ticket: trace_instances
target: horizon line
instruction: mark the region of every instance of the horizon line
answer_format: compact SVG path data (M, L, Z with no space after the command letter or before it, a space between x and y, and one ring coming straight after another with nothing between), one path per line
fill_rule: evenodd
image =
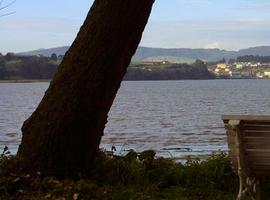
M139 45L138 48L140 47L144 48L161 49L168 49L166 50L173 49L185 49L200 50L200 49L207 50L214 50L227 51L236 52L247 49L256 48L261 47L259 48L266 47L270 47L270 45L265 45L251 46L246 48L242 48L237 50L230 50L218 48L207 48L201 47L201 48L183 47L154 47L143 45ZM65 45L63 46L59 46L47 48L40 48L31 50L27 50L18 52L12 52L10 51L5 53L13 53L18 54L23 53L27 53L35 51L46 50L54 49L59 48L69 47L72 45Z

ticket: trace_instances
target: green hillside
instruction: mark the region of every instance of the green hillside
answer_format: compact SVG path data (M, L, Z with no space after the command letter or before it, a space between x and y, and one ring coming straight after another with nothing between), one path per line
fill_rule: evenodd
M231 51L216 49L201 49L179 48L172 48L168 49L162 48L138 47L136 53L133 57L132 61L139 61L152 59L153 60L162 59L167 60L173 63L181 63L186 62L188 63L193 62L197 59L208 61L215 61L220 60L224 58L226 59L235 58L239 56L249 55L253 55L266 56L270 55L270 46L263 46L259 47L255 47L244 49L237 51ZM22 55L44 55L42 56L50 57L52 53L56 53L58 55L64 55L67 50L70 47L66 46L64 47L55 48L47 49L41 49L33 51L25 52L19 54Z

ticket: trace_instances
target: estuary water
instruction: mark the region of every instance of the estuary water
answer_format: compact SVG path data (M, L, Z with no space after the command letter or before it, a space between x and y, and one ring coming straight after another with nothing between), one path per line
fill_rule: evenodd
M226 136L221 117L224 114L257 114L270 115L270 80L186 80L184 81L129 81L123 82L116 99L109 114L108 124L106 125L105 134L102 140L101 148L110 150L112 146L116 147L117 153L123 154L131 149L138 151L142 151L148 149L152 149L157 151L159 155L178 158L188 156L199 156L208 155L215 151L227 151ZM28 118L35 109L42 98L49 83L0 83L0 152L6 144L14 154L15 154L21 139L21 133L20 129L24 120Z

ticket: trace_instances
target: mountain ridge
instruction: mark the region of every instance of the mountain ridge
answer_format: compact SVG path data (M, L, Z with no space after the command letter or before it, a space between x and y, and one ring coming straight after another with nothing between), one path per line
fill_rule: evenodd
M195 49L189 48L161 48L147 47L139 46L135 54L132 59L134 61L162 59L164 58L164 60L172 58L172 62L179 62L182 60L194 60L199 59L207 61L216 61L220 60L224 58L227 60L232 58L232 59L236 58L240 56L249 55L270 56L270 46L260 46L252 47L244 49L241 49L237 51L232 51L220 49L214 48L216 49L209 49L199 48ZM46 49L40 49L26 52L18 53L20 55L42 55L48 57L53 53L60 55L64 55L69 48L69 46L65 46L61 47L58 47Z

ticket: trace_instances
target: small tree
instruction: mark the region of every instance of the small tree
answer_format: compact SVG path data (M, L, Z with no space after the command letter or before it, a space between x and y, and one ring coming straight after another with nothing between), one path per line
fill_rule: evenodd
M57 61L58 58L56 54L54 53L52 53L50 59L54 61Z
M5 61L2 59L0 59L0 79L4 79L6 74Z
M14 59L15 55L14 53L8 52L6 55L6 60L8 61L12 61L10 60Z

